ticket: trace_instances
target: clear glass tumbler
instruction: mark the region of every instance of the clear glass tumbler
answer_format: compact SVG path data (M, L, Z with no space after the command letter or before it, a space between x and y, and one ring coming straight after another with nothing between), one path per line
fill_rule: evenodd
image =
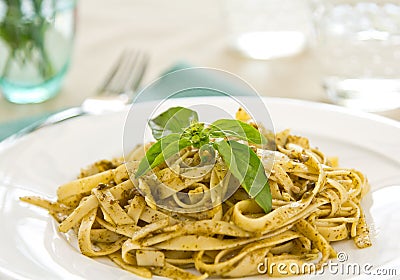
M0 89L5 98L11 102L22 104L43 102L56 95L61 87L69 65L73 44L75 30L76 0L30 0L10 1L0 0Z
M246 57L268 60L296 55L304 51L307 47L309 34L311 29L309 17L310 15L306 0L225 0L222 7L227 27L229 44L231 48Z
M317 52L323 70L323 84L329 97L334 103L361 110L378 112L400 107L400 0L315 0L314 5L314 21L318 39Z

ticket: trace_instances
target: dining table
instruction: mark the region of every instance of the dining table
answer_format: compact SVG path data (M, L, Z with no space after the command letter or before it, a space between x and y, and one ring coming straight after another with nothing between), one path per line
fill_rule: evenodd
M223 1L207 0L203 1L185 0L173 0L169 1L153 0L144 1L132 0L107 1L103 0L85 0L77 2L77 15L75 42L69 70L61 90L57 96L43 103L19 105L10 103L0 96L0 124L4 128L27 124L41 116L73 106L77 106L83 102L85 98L95 95L106 75L121 52L125 49L136 49L147 53L150 58L142 86L147 85L171 69L180 65L216 68L238 76L250 84L262 96L290 98L329 103L328 99L321 82L322 76L316 52L315 38L309 36L306 48L298 54L288 57L266 60L258 60L249 58L237 53L229 44L229 25L226 20ZM400 109L377 113L398 121L400 120ZM311 21L303 23L311 27Z

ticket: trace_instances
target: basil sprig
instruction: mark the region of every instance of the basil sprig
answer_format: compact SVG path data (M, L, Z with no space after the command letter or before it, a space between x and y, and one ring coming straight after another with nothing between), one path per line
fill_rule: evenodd
M186 139L182 138L180 134L174 133L166 136L162 138L150 147L145 156L141 161L135 175L137 178L141 176L150 170L159 165L172 156L176 154L181 150L187 147L192 145L192 143Z
M192 122L198 122L198 116L196 112L192 110L182 107L173 107L157 116L156 118L150 120L149 125L152 130L153 137L157 140L161 139L162 137L172 133L181 133L185 128L189 127Z
M247 192L267 214L270 211L272 206L272 199L268 182L268 179L265 173L263 165L255 152L249 147L236 141L218 141L213 145L219 153L232 174L234 176L240 181L242 186Z
M252 126L244 122L232 119L221 119L216 121L211 124L210 135L215 138L221 137L233 137L250 142L256 144L265 144L267 140L265 138L259 131Z
M212 153L218 152L234 177L238 179L242 186L248 193L266 213L270 212L272 207L272 198L268 181L264 168L259 158L252 148L247 145L238 142L238 140L245 141L251 144L260 145L264 145L267 141L263 135L254 127L238 120L228 119L220 119L207 126L204 123L198 122L198 116L196 112L186 108L180 107L173 107L148 122L152 130L154 138L158 141L149 148L145 156L141 161L134 177L138 178L176 154L183 149L189 147L199 148L201 151L205 149Z

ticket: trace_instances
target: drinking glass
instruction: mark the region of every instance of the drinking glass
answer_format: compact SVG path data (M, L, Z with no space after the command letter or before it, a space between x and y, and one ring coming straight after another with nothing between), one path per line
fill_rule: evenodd
M304 51L308 44L308 39L310 31L309 9L306 0L224 0L223 5L224 17L226 21L230 47L246 57L268 60L295 55Z
M75 29L76 0L22 0L10 1L0 0L0 89L5 98L11 102L21 104L42 102L56 95L61 87L69 65L73 44Z
M382 111L396 108L400 106L400 0L318 0L313 2L314 8L314 22L317 33L318 42L317 53L323 72L323 84L330 99L338 104L366 111Z

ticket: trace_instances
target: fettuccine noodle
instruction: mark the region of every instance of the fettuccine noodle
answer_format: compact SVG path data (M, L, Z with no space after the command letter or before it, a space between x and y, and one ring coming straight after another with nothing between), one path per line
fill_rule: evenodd
M23 197L22 200L47 209L59 222L59 230L64 233L72 230L77 234L80 251L88 257L106 256L122 268L143 277L158 275L175 279L204 279L209 276L240 277L259 274L260 265L268 261L268 265L283 263L301 266L311 263L315 264L295 273L311 273L336 255L332 242L351 238L359 249L371 246L367 227L360 201L369 189L365 176L357 170L338 167L335 159L329 159L320 151L309 146L308 139L292 135L286 130L276 135L277 152L258 149L257 153L266 166L273 155L275 159L269 179L273 202L273 210L267 215L242 188L237 189L230 198L210 209L197 213L174 213L156 206L148 196L144 197L141 193L152 194L151 180L145 178L136 179L132 177L147 147L140 146L133 151L125 163L120 159L99 162L82 172L79 179L58 187L56 203L36 197ZM190 194L201 193L214 188L230 175L222 161L217 161L212 170L199 178L189 179L171 171L170 167L163 165L154 170L159 180L177 190ZM199 158L197 150L186 149L179 160L189 165L197 165ZM187 202L172 192L158 194L183 207L189 207ZM283 276L271 269L265 269L270 276ZM195 198L192 203L201 203L202 198ZM191 270L186 268L195 268L197 272Z

